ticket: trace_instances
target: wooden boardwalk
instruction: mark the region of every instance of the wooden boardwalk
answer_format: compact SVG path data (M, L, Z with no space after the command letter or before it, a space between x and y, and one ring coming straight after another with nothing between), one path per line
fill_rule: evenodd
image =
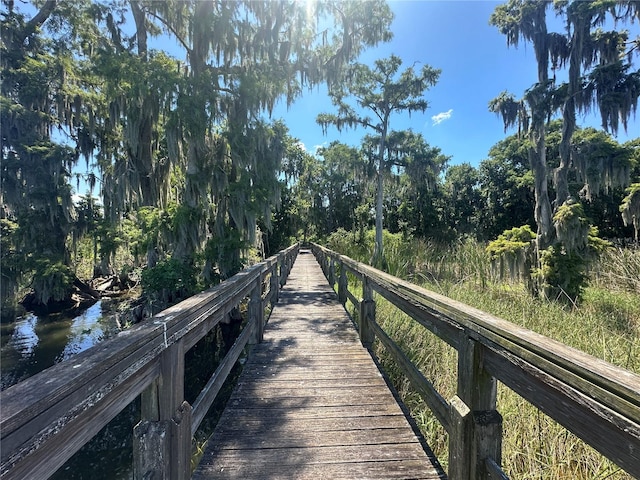
M433 457L426 453L369 354L361 345L356 330L325 279L319 266L309 252L301 251L265 329L264 342L255 347L215 431L193 479L366 479L436 479L445 477L434 464Z

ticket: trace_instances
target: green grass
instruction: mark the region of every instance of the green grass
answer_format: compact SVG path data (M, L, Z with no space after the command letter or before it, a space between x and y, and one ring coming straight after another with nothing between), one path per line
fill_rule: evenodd
M634 270L640 262L640 252L608 252L594 268L591 282L579 305L569 305L532 297L521 283L502 283L491 268L484 246L468 241L445 247L418 240L392 238L386 251L388 271L393 274L410 280L427 288L542 334L636 373L640 373L640 303ZM503 465L509 477L520 479L628 479L632 477L503 385L498 386L498 409L504 418ZM379 323L434 385L446 400L455 396L456 383L457 352L384 300L377 296L376 318ZM375 351L429 444L446 468L448 438L444 430L395 366L382 347L376 342ZM343 244L341 253L363 261L362 252L367 253L367 248L358 245L356 251L349 251L349 246Z

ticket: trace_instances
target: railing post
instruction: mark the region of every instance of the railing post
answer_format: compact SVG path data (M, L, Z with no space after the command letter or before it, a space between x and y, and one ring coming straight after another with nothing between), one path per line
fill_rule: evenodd
M335 274L335 261L333 257L330 258L329 267L329 271L328 280L331 287L333 289L335 283L335 279L336 275Z
M133 458L134 476L134 480L142 480L148 478L157 478L163 480L168 480L167 463L171 457L169 442L165 440L170 437L170 426L168 421L155 421L141 420L134 428Z
M328 262L328 258L325 252L323 250L322 255L322 260L321 264L323 272L325 278L328 278L329 271L328 270L329 266Z
M175 478L181 480L186 480L190 478L191 462L191 416L192 410L191 406L187 401L183 401L179 407L177 408L171 421L172 432L171 453L173 461L171 463L171 479Z
M181 340L169 346L160 356L160 376L142 393L142 418L139 424L134 427L134 479L185 480L190 476L191 441L191 406L184 399L184 346Z
M293 264L293 256L294 250L284 255L281 261L280 268L280 276L279 280L280 284L280 287L283 287L286 283L290 270Z
M348 281L345 267L344 262L340 262L340 275L338 283L338 296L339 300L342 305L346 305L347 297Z
M270 287L270 301L272 306L276 304L279 298L280 280L278 271L279 271L278 267L280 263L278 260L271 268Z
M284 279L285 284L286 282L289 274L293 265L294 261L294 259L293 252L291 252L287 255L286 260L286 265Z
M252 337L248 343L253 345L261 343L263 339L264 325L264 310L262 300L262 274L257 279L254 287L251 292L249 306L249 315L250 321L254 323L254 331Z
M279 270L276 268L276 272L280 288L282 288L286 282L287 270L287 264L289 256L285 254L280 258L278 260Z
M485 465L488 459L493 459L499 466L501 462L502 432L502 418L496 409L497 381L483 369L483 345L468 337L458 352L458 379L457 396L451 400L451 421L452 429L449 442L449 478L453 480L465 480L488 479L489 475Z
M375 321L375 303L373 299L373 291L370 286L367 278L363 276L363 297L360 303L359 330L360 339L363 346L368 349L372 347L375 336L373 329L371 327L370 322Z

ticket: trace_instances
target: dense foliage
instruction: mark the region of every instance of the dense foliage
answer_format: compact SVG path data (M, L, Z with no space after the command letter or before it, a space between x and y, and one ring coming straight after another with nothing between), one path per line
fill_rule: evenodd
M376 241L372 261L376 265L380 266L383 262L383 214L384 178L392 165L391 152L411 150L412 154L417 152L415 146L406 144L406 138L401 134L399 139L392 139L391 124L391 114L403 113L410 114L416 111L424 112L429 105L423 95L426 90L437 82L440 71L425 64L417 74L412 66L399 73L402 62L402 58L392 55L386 59L376 60L374 68L361 64L352 65L347 74L347 82L333 86L329 91L332 102L337 109L337 114L321 113L317 118L318 123L325 128L329 125L334 125L339 129L358 126L368 128L375 132L375 138L369 138L368 142L377 145L377 154L372 153L376 167L376 196L375 209Z
M592 252L594 225L605 238L639 238L638 187L640 180L640 140L619 144L605 131L577 126L575 114L597 107L608 130L624 126L637 105L639 72L632 70L639 42L601 22L615 13L619 26L638 18L638 8L613 2L557 2L552 5L567 25L566 32L547 32L546 17L552 3L512 0L497 8L491 20L514 46L523 41L534 43L539 80L519 100L504 92L490 107L504 117L506 126L519 125L519 133L499 141L477 165L457 163L417 132L392 130L394 116L427 109L424 92L438 80L440 71L429 66L401 69L404 60L394 56L366 65L356 63L360 51L390 38L391 9L381 0L300 2L210 1L169 2L114 0L68 2L49 0L30 4L4 1L1 15L2 49L0 215L3 307L29 289L31 302L51 307L68 298L91 277L113 276L122 287L140 282L151 300L172 301L227 278L253 259L269 254L297 240L323 239L338 230L357 244L376 226L376 246L370 258L384 261L383 228L405 240L414 237L441 243L496 240L489 251L504 273L519 265L533 290L555 297L562 291L574 300L581 293ZM319 83L326 83L336 111L317 118L323 126L364 127L370 131L357 146L334 142L312 154L290 135L285 122L265 120L277 101L289 103ZM535 232L528 260L508 248L514 230ZM99 194L74 197L81 186Z
M2 280L3 305L24 285L33 289L37 304L50 305L69 296L76 277L71 252L77 238L90 234L95 242L95 272L115 274L113 261L119 247L131 250L134 266L179 265L198 270L197 281L202 287L231 275L242 266L243 253L262 244L262 229L272 230L272 216L281 201L283 165L293 142L284 123L267 123L263 118L279 99L290 103L304 91L323 82L332 86L343 77L344 69L365 48L390 38L391 11L383 1L259 2L252 1L168 2L116 0L67 2L49 0L28 5L4 0L1 14L2 46L2 217L3 225ZM100 191L100 218L89 223L73 200L72 175ZM145 286L153 289L155 284L146 273ZM86 175L82 174L80 158L85 158Z

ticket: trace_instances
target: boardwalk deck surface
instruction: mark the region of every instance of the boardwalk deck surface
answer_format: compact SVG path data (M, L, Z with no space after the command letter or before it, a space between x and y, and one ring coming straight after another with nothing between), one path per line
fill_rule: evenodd
M309 252L301 251L265 329L264 342L255 347L192 479L367 479L436 479L442 477L416 436L369 354L360 344L357 333L324 277L318 264Z

